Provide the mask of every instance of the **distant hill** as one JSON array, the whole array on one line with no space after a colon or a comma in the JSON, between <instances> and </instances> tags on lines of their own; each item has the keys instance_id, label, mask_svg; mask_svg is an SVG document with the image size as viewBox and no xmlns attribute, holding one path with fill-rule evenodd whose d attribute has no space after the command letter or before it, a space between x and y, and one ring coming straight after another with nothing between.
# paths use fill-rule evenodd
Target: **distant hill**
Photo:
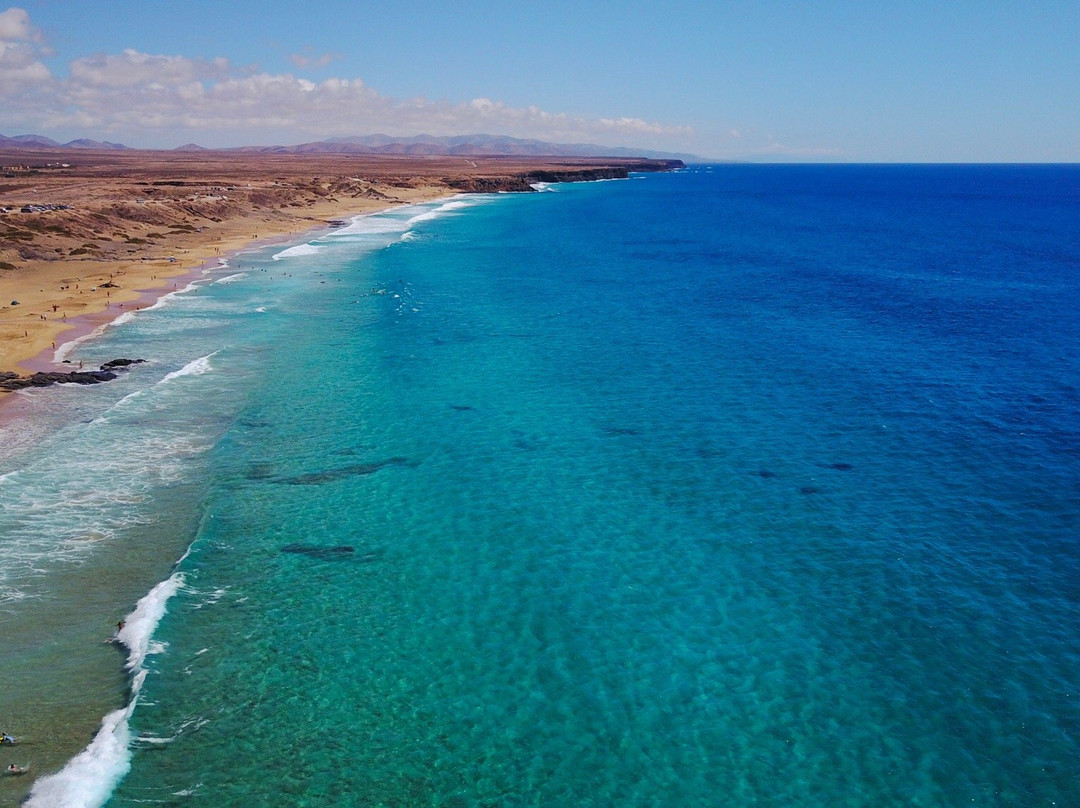
<instances>
[{"instance_id":1,"label":"distant hill","mask_svg":"<svg viewBox=\"0 0 1080 808\"><path fill-rule=\"evenodd\" d=\"M233 152L285 154L376 154L422 156L478 156L622 158L679 159L692 163L698 159L693 155L620 147L599 146L591 144L560 144L537 140L495 135L478 134L455 136L432 136L424 134L410 137L402 137L374 134L365 136L343 137L288 146L249 146L224 149ZM130 148L124 144L80 138L62 144L48 137L32 134L9 137L0 134L0 148L110 150L126 150ZM187 152L208 150L194 143L189 143L172 150Z\"/></svg>"},{"instance_id":2,"label":"distant hill","mask_svg":"<svg viewBox=\"0 0 1080 808\"><path fill-rule=\"evenodd\" d=\"M129 148L122 144L81 138L62 144L50 138L34 134L21 135L9 137L0 134L0 147L9 148L42 149L40 148L63 149L104 150L124 150Z\"/></svg>"},{"instance_id":3,"label":"distant hill","mask_svg":"<svg viewBox=\"0 0 1080 808\"><path fill-rule=\"evenodd\" d=\"M100 141L82 138L63 144L63 148L95 150L126 150L130 148L123 144L105 141Z\"/></svg>"},{"instance_id":4,"label":"distant hill","mask_svg":"<svg viewBox=\"0 0 1080 808\"><path fill-rule=\"evenodd\" d=\"M61 144L54 140L43 136L30 134L10 137L0 134L0 147L13 148L54 148L61 147Z\"/></svg>"}]
</instances>

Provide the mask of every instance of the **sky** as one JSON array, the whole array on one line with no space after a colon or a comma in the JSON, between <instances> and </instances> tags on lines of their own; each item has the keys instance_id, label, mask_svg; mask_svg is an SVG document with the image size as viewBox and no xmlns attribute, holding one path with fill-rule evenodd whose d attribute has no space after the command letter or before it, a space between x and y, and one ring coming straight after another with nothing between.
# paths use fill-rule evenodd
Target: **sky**
<instances>
[{"instance_id":1,"label":"sky","mask_svg":"<svg viewBox=\"0 0 1080 808\"><path fill-rule=\"evenodd\" d=\"M209 147L290 144L351 135L486 134L688 153L715 160L867 162L1080 162L1080 1L843 2L584 0L377 0L25 0L13 6L0 1L0 134L37 133L62 141L85 137L145 148L170 148L191 142Z\"/></svg>"}]
</instances>

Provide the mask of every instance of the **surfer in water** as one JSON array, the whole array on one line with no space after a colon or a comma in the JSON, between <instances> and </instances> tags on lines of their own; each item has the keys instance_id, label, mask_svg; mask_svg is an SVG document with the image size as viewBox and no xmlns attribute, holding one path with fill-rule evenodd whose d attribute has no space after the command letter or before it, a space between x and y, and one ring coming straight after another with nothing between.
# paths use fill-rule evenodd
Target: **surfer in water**
<instances>
[{"instance_id":1,"label":"surfer in water","mask_svg":"<svg viewBox=\"0 0 1080 808\"><path fill-rule=\"evenodd\" d=\"M5 732L0 732L0 745L14 745L16 742L16 738L10 735Z\"/></svg>"},{"instance_id":2,"label":"surfer in water","mask_svg":"<svg viewBox=\"0 0 1080 808\"><path fill-rule=\"evenodd\" d=\"M6 773L10 775L21 775L27 773L29 769L29 764L20 767L13 763L6 768Z\"/></svg>"}]
</instances>

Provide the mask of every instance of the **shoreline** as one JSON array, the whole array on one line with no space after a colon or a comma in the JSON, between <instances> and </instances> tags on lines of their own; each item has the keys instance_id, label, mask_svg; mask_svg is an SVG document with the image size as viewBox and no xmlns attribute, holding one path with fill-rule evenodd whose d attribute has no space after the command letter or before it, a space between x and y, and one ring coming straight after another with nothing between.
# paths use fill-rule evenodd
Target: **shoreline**
<instances>
[{"instance_id":1,"label":"shoreline","mask_svg":"<svg viewBox=\"0 0 1080 808\"><path fill-rule=\"evenodd\" d=\"M274 235L252 241L222 254L209 257L188 270L166 277L163 284L131 290L137 295L133 300L123 302L114 307L83 313L65 322L66 327L57 333L66 336L64 340L42 350L36 355L17 363L20 367L33 371L46 371L55 370L66 364L65 359L56 359L60 351L71 348L75 344L93 337L98 330L109 327L126 314L132 314L153 307L163 298L172 293L182 291L214 270L222 267L239 254L277 244L301 243L322 233L331 231L327 224L296 233ZM351 214L340 214L344 219L352 220L359 216L373 215L396 206L388 206Z\"/></svg>"},{"instance_id":2,"label":"shoreline","mask_svg":"<svg viewBox=\"0 0 1080 808\"><path fill-rule=\"evenodd\" d=\"M344 218L464 192L530 191L534 182L584 181L628 176L630 171L665 171L677 167L673 161L623 159L318 155L295 155L129 151L0 150L0 161L11 163L0 186L0 371L30 372L53 365L43 358L77 318L141 303L148 290L166 290L172 280L200 270L211 261L271 239L293 239Z\"/></svg>"},{"instance_id":3,"label":"shoreline","mask_svg":"<svg viewBox=\"0 0 1080 808\"><path fill-rule=\"evenodd\" d=\"M361 204L333 203L321 206L318 215L275 223L249 221L250 214L181 239L173 256L152 255L117 261L33 261L19 277L0 276L0 299L9 298L14 305L0 305L0 369L27 372L55 369L56 364L47 357L70 339L69 332L83 332L88 322L92 329L153 302L183 281L199 277L219 262L246 250L289 241L331 228L331 221L375 213L389 208L437 199L448 194L447 188L424 187L402 199ZM255 226L264 232L249 234Z\"/></svg>"},{"instance_id":4,"label":"shoreline","mask_svg":"<svg viewBox=\"0 0 1080 808\"><path fill-rule=\"evenodd\" d=\"M102 332L122 317L152 307L165 296L184 289L241 253L277 244L302 243L318 234L331 231L335 220L353 221L356 217L371 215L398 207L432 201L459 193L445 188L424 187L410 199L363 205L335 206L326 212L326 219L306 222L312 226L282 228L258 238L228 234L208 234L210 238L188 248L190 257L173 271L140 273L132 277L132 285L118 291L115 301L108 291L103 306L101 299L87 305L88 310L59 321L40 320L49 328L41 328L24 342L0 344L0 356L20 372L29 373L73 369L74 365L57 358L59 353ZM14 395L16 391L0 390L0 429L33 408L29 397ZM129 276L123 269L109 273L103 265L97 272L84 276L90 278ZM31 286L42 279L31 277L23 282ZM147 269L160 269L155 262L146 261Z\"/></svg>"}]
</instances>

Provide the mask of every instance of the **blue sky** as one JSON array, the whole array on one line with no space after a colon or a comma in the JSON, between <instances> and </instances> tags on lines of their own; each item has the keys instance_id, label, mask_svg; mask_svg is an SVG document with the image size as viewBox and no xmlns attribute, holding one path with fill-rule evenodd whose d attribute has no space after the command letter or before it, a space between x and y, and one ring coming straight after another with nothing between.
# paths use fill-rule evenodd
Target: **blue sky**
<instances>
[{"instance_id":1,"label":"blue sky","mask_svg":"<svg viewBox=\"0 0 1080 808\"><path fill-rule=\"evenodd\" d=\"M160 0L27 0L13 7L0 3L0 133L38 132L61 140L84 136L147 147L170 147L193 141L209 146L290 143L354 134L461 134L474 132L688 152L719 159L842 161L1078 161L1080 152L1080 2L941 2L869 3L847 2L505 2L332 2Z\"/></svg>"}]
</instances>

